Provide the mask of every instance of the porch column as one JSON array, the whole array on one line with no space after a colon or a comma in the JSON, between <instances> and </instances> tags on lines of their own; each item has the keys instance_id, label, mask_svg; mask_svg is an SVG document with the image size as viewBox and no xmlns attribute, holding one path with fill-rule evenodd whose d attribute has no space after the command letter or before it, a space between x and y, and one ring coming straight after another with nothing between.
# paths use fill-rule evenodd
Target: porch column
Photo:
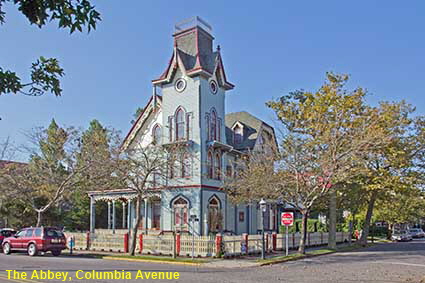
<instances>
[{"instance_id":1,"label":"porch column","mask_svg":"<svg viewBox=\"0 0 425 283\"><path fill-rule=\"evenodd\" d=\"M128 201L128 208L127 223L127 228L129 229L129 233L130 231L132 222L131 219L131 213L132 201L130 198Z\"/></svg>"},{"instance_id":2,"label":"porch column","mask_svg":"<svg viewBox=\"0 0 425 283\"><path fill-rule=\"evenodd\" d=\"M107 228L108 230L111 229L111 203L109 200L107 203L107 210L108 208L107 215L108 219L107 224L108 225Z\"/></svg>"},{"instance_id":3,"label":"porch column","mask_svg":"<svg viewBox=\"0 0 425 283\"><path fill-rule=\"evenodd\" d=\"M113 200L112 203L112 229L114 234L115 234L116 226L116 211L115 200Z\"/></svg>"},{"instance_id":4,"label":"porch column","mask_svg":"<svg viewBox=\"0 0 425 283\"><path fill-rule=\"evenodd\" d=\"M144 200L144 224L146 232L147 234L148 226L148 200L146 197Z\"/></svg>"},{"instance_id":5,"label":"porch column","mask_svg":"<svg viewBox=\"0 0 425 283\"><path fill-rule=\"evenodd\" d=\"M122 228L125 229L126 227L126 202L123 201L122 206L123 211L122 216Z\"/></svg>"},{"instance_id":6,"label":"porch column","mask_svg":"<svg viewBox=\"0 0 425 283\"><path fill-rule=\"evenodd\" d=\"M93 196L90 196L90 232L93 233L95 232L95 201Z\"/></svg>"}]
</instances>

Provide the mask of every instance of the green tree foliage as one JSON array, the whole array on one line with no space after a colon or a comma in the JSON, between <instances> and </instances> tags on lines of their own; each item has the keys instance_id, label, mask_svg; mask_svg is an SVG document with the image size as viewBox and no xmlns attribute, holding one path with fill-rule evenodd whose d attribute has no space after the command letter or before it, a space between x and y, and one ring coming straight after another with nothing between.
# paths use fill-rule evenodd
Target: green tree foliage
<instances>
[{"instance_id":1,"label":"green tree foliage","mask_svg":"<svg viewBox=\"0 0 425 283\"><path fill-rule=\"evenodd\" d=\"M230 194L246 201L264 199L280 199L296 208L302 215L302 229L299 252L304 253L308 216L319 199L327 195L336 184L346 181L353 176L352 170L362 161L369 151L382 146L391 141L391 136L384 131L380 125L383 119L382 114L378 109L368 106L365 102L366 92L361 88L347 90L345 86L349 77L345 75L339 75L328 73L326 81L320 89L314 92L298 91L286 95L275 101L268 102L267 106L274 110L283 128L283 136L278 156L271 159L275 161L274 165L266 166L270 161L264 161L264 157L257 154L251 155L243 165L237 180L229 183Z\"/></svg>"},{"instance_id":2,"label":"green tree foliage","mask_svg":"<svg viewBox=\"0 0 425 283\"><path fill-rule=\"evenodd\" d=\"M25 0L0 0L0 24L4 24L6 20L6 14L4 8L4 4L8 3L16 5L18 9L28 20L31 25L33 24L41 28L50 21L58 22L58 28L68 29L72 33L76 31L82 32L84 27L89 31L96 28L96 24L101 20L100 14L88 0L60 0L56 1L44 0L31 1ZM12 93L20 93L32 96L40 96L47 92L50 92L59 97L63 93L60 84L60 78L64 75L64 71L60 66L58 60L54 58L46 58L41 56L31 67L31 74L29 82L23 83L21 78L13 71L0 67L0 95Z\"/></svg>"}]
</instances>

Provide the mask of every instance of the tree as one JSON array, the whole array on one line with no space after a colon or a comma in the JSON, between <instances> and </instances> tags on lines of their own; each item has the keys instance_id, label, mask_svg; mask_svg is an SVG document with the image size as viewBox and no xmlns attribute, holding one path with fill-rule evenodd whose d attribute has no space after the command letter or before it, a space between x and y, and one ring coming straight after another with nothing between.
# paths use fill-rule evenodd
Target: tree
<instances>
[{"instance_id":1,"label":"tree","mask_svg":"<svg viewBox=\"0 0 425 283\"><path fill-rule=\"evenodd\" d=\"M77 132L71 128L65 129L58 126L53 119L48 128L35 130L33 134L34 141L38 146L38 151L34 151L27 166L8 166L1 176L3 185L11 188L16 195L37 213L37 226L41 226L43 213L61 201L73 191L79 181L78 174L86 169L88 165L80 166L76 167L75 156L77 149L76 142Z\"/></svg>"},{"instance_id":2,"label":"tree","mask_svg":"<svg viewBox=\"0 0 425 283\"><path fill-rule=\"evenodd\" d=\"M137 120L144 110L144 108L139 107L135 110L137 111L133 114L133 119L131 120L131 124L134 124Z\"/></svg>"},{"instance_id":3,"label":"tree","mask_svg":"<svg viewBox=\"0 0 425 283\"><path fill-rule=\"evenodd\" d=\"M305 253L305 245L308 215L318 199L328 195L333 186L351 177L351 170L368 150L386 143L390 140L379 127L380 115L377 109L367 106L364 100L366 93L361 87L351 91L346 90L345 85L349 77L345 75L336 75L328 72L326 82L317 92L296 91L284 96L277 100L268 102L267 106L274 110L283 127L284 134L281 143L279 156L275 157L250 156L241 173L240 181L230 182L231 194L241 196L245 195L248 200L261 198L280 199L292 205L302 214L302 230L299 248L299 253ZM263 166L271 161L275 161L275 166ZM265 183L261 180L270 180Z\"/></svg>"},{"instance_id":4,"label":"tree","mask_svg":"<svg viewBox=\"0 0 425 283\"><path fill-rule=\"evenodd\" d=\"M181 145L171 145L167 148L161 145L156 145L152 144L145 147L138 145L134 145L124 150L122 156L121 163L117 171L117 176L125 184L124 188L131 189L137 194L136 201L136 213L135 224L132 230L129 251L130 255L135 255L135 251L137 242L137 234L141 221L140 213L141 203L144 198L148 198L155 195L151 188L166 186L169 176L169 170L176 166L179 156L182 156L182 152L186 151L185 147Z\"/></svg>"},{"instance_id":5,"label":"tree","mask_svg":"<svg viewBox=\"0 0 425 283\"><path fill-rule=\"evenodd\" d=\"M81 32L85 26L88 32L96 28L97 22L101 20L99 12L95 8L88 0L61 0L57 1L43 0L34 1L22 0L0 0L0 24L4 24L6 19L6 14L3 9L5 3L11 3L16 5L21 13L28 19L30 24L33 24L41 28L50 21L57 21L59 28L69 29L71 34L77 30ZM60 77L64 76L64 71L60 66L58 60L54 58L46 58L41 56L31 67L31 74L29 82L23 83L20 77L15 72L0 67L0 95L11 93L20 93L32 96L40 96L47 92L50 92L59 97L63 93L60 84Z\"/></svg>"},{"instance_id":6,"label":"tree","mask_svg":"<svg viewBox=\"0 0 425 283\"><path fill-rule=\"evenodd\" d=\"M87 229L89 224L90 207L87 193L92 190L103 190L104 188L115 189L119 189L123 186L114 175L115 170L118 163L119 147L121 143L118 133L113 129L108 129L102 126L98 120L91 120L88 130L84 131L79 139L79 149L76 156L77 167L83 167L86 163L91 165L85 170L79 174L80 181L76 187L74 192L66 202L70 203L69 209L65 215L64 219L68 227L81 230Z\"/></svg>"},{"instance_id":7,"label":"tree","mask_svg":"<svg viewBox=\"0 0 425 283\"><path fill-rule=\"evenodd\" d=\"M0 142L0 161L3 160L11 160L13 157L15 153L15 148L13 143L10 138L11 137L8 137L3 140L5 141Z\"/></svg>"},{"instance_id":8,"label":"tree","mask_svg":"<svg viewBox=\"0 0 425 283\"><path fill-rule=\"evenodd\" d=\"M363 164L360 164L362 173L355 182L361 184L365 194L368 198L367 203L367 207L362 236L360 242L364 245L366 244L374 208L378 200L385 201L385 199L390 199L397 194L410 194L410 190L416 186L422 177L416 170L414 161L417 155L423 151L425 145L418 140L417 133L412 132L413 119L409 117L413 113L414 108L403 101L398 103L392 103L384 102L379 105L381 119L380 126L391 139L389 143L370 151L363 159Z\"/></svg>"}]
</instances>

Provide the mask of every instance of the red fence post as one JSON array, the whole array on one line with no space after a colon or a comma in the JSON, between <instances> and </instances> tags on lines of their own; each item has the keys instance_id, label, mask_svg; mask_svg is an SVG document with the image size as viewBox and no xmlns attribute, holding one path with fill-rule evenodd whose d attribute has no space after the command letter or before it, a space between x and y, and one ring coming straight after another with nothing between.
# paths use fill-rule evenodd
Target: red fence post
<instances>
[{"instance_id":1,"label":"red fence post","mask_svg":"<svg viewBox=\"0 0 425 283\"><path fill-rule=\"evenodd\" d=\"M126 233L124 235L124 252L127 253L128 253L129 249L129 235L130 234Z\"/></svg>"},{"instance_id":2,"label":"red fence post","mask_svg":"<svg viewBox=\"0 0 425 283\"><path fill-rule=\"evenodd\" d=\"M86 234L86 250L89 250L90 248L90 234L89 230Z\"/></svg>"},{"instance_id":3,"label":"red fence post","mask_svg":"<svg viewBox=\"0 0 425 283\"><path fill-rule=\"evenodd\" d=\"M181 235L182 234L178 233L176 235L176 255L178 256L180 255L181 245Z\"/></svg>"},{"instance_id":4,"label":"red fence post","mask_svg":"<svg viewBox=\"0 0 425 283\"><path fill-rule=\"evenodd\" d=\"M216 234L216 256L219 256L220 255L222 251L221 252L222 239L222 235L220 234Z\"/></svg>"},{"instance_id":5,"label":"red fence post","mask_svg":"<svg viewBox=\"0 0 425 283\"><path fill-rule=\"evenodd\" d=\"M273 251L276 251L277 249L277 233L275 232L273 232L272 237L272 247Z\"/></svg>"},{"instance_id":6,"label":"red fence post","mask_svg":"<svg viewBox=\"0 0 425 283\"><path fill-rule=\"evenodd\" d=\"M143 234L140 234L139 237L139 253L142 254L143 246Z\"/></svg>"}]
</instances>

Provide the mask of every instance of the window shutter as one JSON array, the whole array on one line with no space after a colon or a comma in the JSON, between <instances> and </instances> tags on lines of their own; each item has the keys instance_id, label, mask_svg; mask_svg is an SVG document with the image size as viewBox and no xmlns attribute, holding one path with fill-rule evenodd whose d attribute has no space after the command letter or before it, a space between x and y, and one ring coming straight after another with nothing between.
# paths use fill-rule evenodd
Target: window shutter
<instances>
[{"instance_id":1,"label":"window shutter","mask_svg":"<svg viewBox=\"0 0 425 283\"><path fill-rule=\"evenodd\" d=\"M207 141L211 140L210 139L210 118L209 114L206 114L206 133Z\"/></svg>"},{"instance_id":2,"label":"window shutter","mask_svg":"<svg viewBox=\"0 0 425 283\"><path fill-rule=\"evenodd\" d=\"M173 119L171 115L168 120L169 132L169 141L172 142L173 140Z\"/></svg>"},{"instance_id":3,"label":"window shutter","mask_svg":"<svg viewBox=\"0 0 425 283\"><path fill-rule=\"evenodd\" d=\"M218 127L217 132L217 134L218 138L217 136L218 141L221 141L221 124L222 122L220 117L218 120L217 127Z\"/></svg>"}]
</instances>

